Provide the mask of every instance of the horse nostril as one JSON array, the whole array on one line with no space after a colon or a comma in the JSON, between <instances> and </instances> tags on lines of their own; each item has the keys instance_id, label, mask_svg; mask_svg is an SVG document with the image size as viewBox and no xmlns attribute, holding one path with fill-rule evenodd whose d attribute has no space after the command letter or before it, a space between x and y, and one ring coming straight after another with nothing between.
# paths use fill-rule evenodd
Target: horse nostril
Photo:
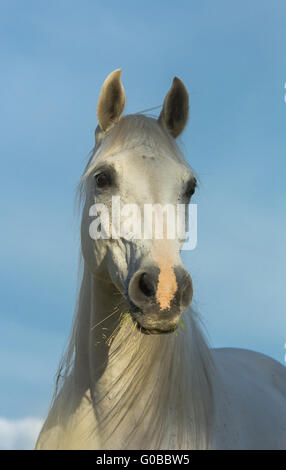
<instances>
[{"instance_id":1,"label":"horse nostril","mask_svg":"<svg viewBox=\"0 0 286 470\"><path fill-rule=\"evenodd\" d=\"M149 267L148 271L144 269L137 271L132 277L129 283L128 292L129 298L132 303L138 307L143 308L150 305L154 303L156 293L158 278L158 274L156 269L150 268Z\"/></svg>"},{"instance_id":2,"label":"horse nostril","mask_svg":"<svg viewBox=\"0 0 286 470\"><path fill-rule=\"evenodd\" d=\"M139 288L143 293L146 297L150 297L155 295L155 290L154 286L152 282L149 278L147 273L144 273L140 276L139 281Z\"/></svg>"},{"instance_id":3,"label":"horse nostril","mask_svg":"<svg viewBox=\"0 0 286 470\"><path fill-rule=\"evenodd\" d=\"M187 308L191 303L193 295L193 287L191 278L188 274L188 276L183 284L181 291L181 305L183 308Z\"/></svg>"}]
</instances>

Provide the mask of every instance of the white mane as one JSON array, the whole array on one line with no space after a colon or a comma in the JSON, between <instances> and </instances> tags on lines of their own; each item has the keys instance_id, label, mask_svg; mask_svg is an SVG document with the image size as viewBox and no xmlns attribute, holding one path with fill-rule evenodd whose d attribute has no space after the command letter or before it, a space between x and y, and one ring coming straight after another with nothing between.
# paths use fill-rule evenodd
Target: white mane
<instances>
[{"instance_id":1,"label":"white mane","mask_svg":"<svg viewBox=\"0 0 286 470\"><path fill-rule=\"evenodd\" d=\"M96 391L90 393L93 410L99 409L102 401L108 400L110 404L108 410L98 414L99 421L94 427L94 432L100 432L102 439L112 448L113 433L126 434L126 425L125 420L127 413L134 416L133 426L128 428L128 437L122 445L127 448L144 448L157 449L172 448L178 441L181 449L188 449L192 441L192 448L206 448L208 444L208 430L213 408L212 383L215 373L210 351L202 334L198 315L191 309L183 314L183 324L176 334L170 335L150 336L141 334L134 326L128 314L116 312L121 321L115 332L107 337L106 341L111 344L108 359L108 367L112 372L112 382L107 381L101 388L99 400ZM61 422L62 418L61 400L57 400L74 373L74 363L78 323L76 316L67 352L58 372L57 388L53 404L56 411L55 421ZM69 419L69 430L74 426Z\"/></svg>"}]
</instances>

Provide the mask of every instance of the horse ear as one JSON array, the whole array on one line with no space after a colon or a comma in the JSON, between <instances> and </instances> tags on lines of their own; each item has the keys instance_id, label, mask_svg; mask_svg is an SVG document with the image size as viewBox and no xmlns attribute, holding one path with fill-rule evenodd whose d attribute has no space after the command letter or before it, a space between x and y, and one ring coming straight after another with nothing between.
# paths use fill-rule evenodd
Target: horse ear
<instances>
[{"instance_id":1,"label":"horse ear","mask_svg":"<svg viewBox=\"0 0 286 470\"><path fill-rule=\"evenodd\" d=\"M166 127L172 136L172 137L177 138L183 131L188 120L189 112L189 96L186 88L182 81L176 76L173 80L172 86L165 97L162 110L158 119L158 121Z\"/></svg>"},{"instance_id":2,"label":"horse ear","mask_svg":"<svg viewBox=\"0 0 286 470\"><path fill-rule=\"evenodd\" d=\"M121 69L117 69L110 74L106 79L103 85L100 95L97 107L97 116L100 128L103 132L108 130L119 121L124 110L126 101L126 97L125 92L123 86L121 82Z\"/></svg>"}]
</instances>

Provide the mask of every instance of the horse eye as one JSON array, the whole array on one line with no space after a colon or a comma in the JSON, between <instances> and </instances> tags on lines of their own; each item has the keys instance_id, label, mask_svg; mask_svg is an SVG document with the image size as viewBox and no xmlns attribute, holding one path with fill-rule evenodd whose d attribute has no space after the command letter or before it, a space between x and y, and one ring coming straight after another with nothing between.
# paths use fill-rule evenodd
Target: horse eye
<instances>
[{"instance_id":1,"label":"horse eye","mask_svg":"<svg viewBox=\"0 0 286 470\"><path fill-rule=\"evenodd\" d=\"M99 188L103 188L109 185L110 184L110 180L109 176L105 173L100 173L96 175L95 174L95 179L96 187Z\"/></svg>"},{"instance_id":2,"label":"horse eye","mask_svg":"<svg viewBox=\"0 0 286 470\"><path fill-rule=\"evenodd\" d=\"M197 181L195 177L193 180L189 182L186 190L184 196L188 199L190 199L195 192L195 189L197 185Z\"/></svg>"}]
</instances>

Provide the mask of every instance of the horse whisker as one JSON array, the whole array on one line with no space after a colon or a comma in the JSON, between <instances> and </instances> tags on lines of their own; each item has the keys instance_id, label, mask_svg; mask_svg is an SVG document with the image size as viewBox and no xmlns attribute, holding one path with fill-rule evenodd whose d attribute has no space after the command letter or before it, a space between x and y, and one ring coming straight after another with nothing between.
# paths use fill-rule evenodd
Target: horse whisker
<instances>
[{"instance_id":1,"label":"horse whisker","mask_svg":"<svg viewBox=\"0 0 286 470\"><path fill-rule=\"evenodd\" d=\"M109 318L117 313L118 313L118 308L115 310L110 314L102 320L92 327L91 326L91 330L93 330L98 326L108 319Z\"/></svg>"}]
</instances>

